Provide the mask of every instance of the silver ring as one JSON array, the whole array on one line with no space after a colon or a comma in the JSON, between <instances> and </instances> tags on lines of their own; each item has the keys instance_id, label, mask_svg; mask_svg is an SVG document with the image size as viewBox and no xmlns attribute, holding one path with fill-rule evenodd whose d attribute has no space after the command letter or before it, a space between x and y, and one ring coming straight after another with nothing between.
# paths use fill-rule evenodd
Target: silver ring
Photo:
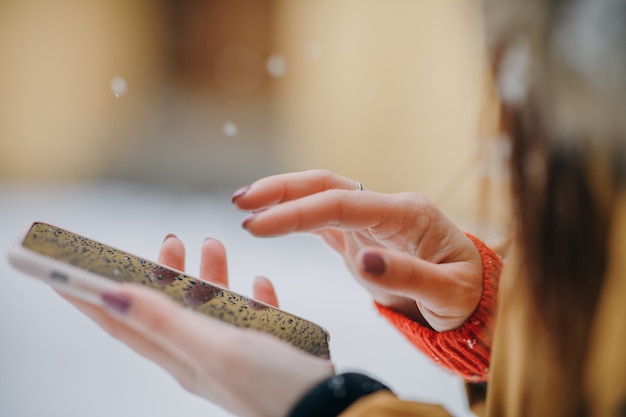
<instances>
[{"instance_id":1,"label":"silver ring","mask_svg":"<svg viewBox=\"0 0 626 417\"><path fill-rule=\"evenodd\" d=\"M358 189L358 191L363 191L365 188L363 184L361 183L363 182L357 181Z\"/></svg>"}]
</instances>

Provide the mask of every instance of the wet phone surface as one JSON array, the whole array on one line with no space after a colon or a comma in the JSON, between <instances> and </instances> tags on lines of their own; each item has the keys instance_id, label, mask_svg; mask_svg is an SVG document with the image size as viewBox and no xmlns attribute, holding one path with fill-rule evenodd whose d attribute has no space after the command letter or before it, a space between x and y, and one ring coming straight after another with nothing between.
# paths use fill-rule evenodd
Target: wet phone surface
<instances>
[{"instance_id":1,"label":"wet phone surface","mask_svg":"<svg viewBox=\"0 0 626 417\"><path fill-rule=\"evenodd\" d=\"M199 312L239 327L257 329L275 336L315 356L329 358L329 335L323 328L309 321L179 272L54 226L45 223L35 222L22 241L22 247L34 252L114 281L138 283L159 290L185 306ZM51 278L64 285L71 285L71 276L62 272L51 272Z\"/></svg>"}]
</instances>

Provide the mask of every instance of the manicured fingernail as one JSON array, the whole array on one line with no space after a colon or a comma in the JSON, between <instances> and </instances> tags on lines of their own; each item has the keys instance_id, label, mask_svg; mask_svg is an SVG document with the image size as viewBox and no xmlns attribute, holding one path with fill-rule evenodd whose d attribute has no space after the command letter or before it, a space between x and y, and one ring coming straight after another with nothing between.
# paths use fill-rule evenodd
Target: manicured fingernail
<instances>
[{"instance_id":1,"label":"manicured fingernail","mask_svg":"<svg viewBox=\"0 0 626 417\"><path fill-rule=\"evenodd\" d=\"M234 203L236 200L238 198L245 194L250 188L250 185L245 186L241 187L234 192L231 198L232 203Z\"/></svg>"},{"instance_id":2,"label":"manicured fingernail","mask_svg":"<svg viewBox=\"0 0 626 417\"><path fill-rule=\"evenodd\" d=\"M126 314L130 308L131 304L131 300L126 296L120 294L112 293L101 293L101 299L106 307L120 314Z\"/></svg>"},{"instance_id":3,"label":"manicured fingernail","mask_svg":"<svg viewBox=\"0 0 626 417\"><path fill-rule=\"evenodd\" d=\"M363 255L362 260L364 268L367 273L371 275L378 276L383 275L386 269L386 264L384 258L380 254L376 253L368 252Z\"/></svg>"},{"instance_id":4,"label":"manicured fingernail","mask_svg":"<svg viewBox=\"0 0 626 417\"><path fill-rule=\"evenodd\" d=\"M166 235L163 241L164 242L171 238L175 237L177 236L171 233L170 233Z\"/></svg>"},{"instance_id":5,"label":"manicured fingernail","mask_svg":"<svg viewBox=\"0 0 626 417\"><path fill-rule=\"evenodd\" d=\"M259 214L264 212L267 211L267 208L262 208L262 209L252 212L252 214L247 218L243 221L242 226L246 230L250 222L256 218Z\"/></svg>"},{"instance_id":6,"label":"manicured fingernail","mask_svg":"<svg viewBox=\"0 0 626 417\"><path fill-rule=\"evenodd\" d=\"M242 226L243 228L247 230L248 228L249 223L256 218L258 213L253 213L247 218L243 221Z\"/></svg>"}]
</instances>

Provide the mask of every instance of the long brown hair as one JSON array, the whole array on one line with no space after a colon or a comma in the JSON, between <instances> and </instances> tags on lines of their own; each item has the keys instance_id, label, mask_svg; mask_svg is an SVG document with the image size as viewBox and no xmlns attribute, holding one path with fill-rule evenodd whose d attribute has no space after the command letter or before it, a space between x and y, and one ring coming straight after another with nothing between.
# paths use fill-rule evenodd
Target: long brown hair
<instances>
[{"instance_id":1,"label":"long brown hair","mask_svg":"<svg viewBox=\"0 0 626 417\"><path fill-rule=\"evenodd\" d=\"M504 131L511 141L511 179L514 217L516 221L516 238L521 258L520 285L529 295L534 330L550 341L547 354L553 359L561 382L570 395L570 410L584 416L586 408L582 393L583 362L589 347L589 334L606 272L610 224L616 195L625 182L624 143L626 139L626 98L626 52L622 44L626 36L626 1L618 0L575 0L487 0L486 20L491 54L496 74L512 70L516 82L509 92L503 91L502 115ZM595 36L607 55L594 65L588 59L597 58L597 52L589 52L587 61L569 56L572 42ZM507 53L520 44L524 55L516 68L505 68ZM613 25L616 12L621 18L621 26ZM607 27L590 26L604 21Z\"/></svg>"}]
</instances>

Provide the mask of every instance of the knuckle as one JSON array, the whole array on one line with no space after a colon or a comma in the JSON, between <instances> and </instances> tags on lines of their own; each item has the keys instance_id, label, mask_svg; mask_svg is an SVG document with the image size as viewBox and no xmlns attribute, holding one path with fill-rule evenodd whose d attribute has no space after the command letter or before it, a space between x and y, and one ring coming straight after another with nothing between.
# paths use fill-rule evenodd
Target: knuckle
<instances>
[{"instance_id":1,"label":"knuckle","mask_svg":"<svg viewBox=\"0 0 626 417\"><path fill-rule=\"evenodd\" d=\"M412 206L417 208L422 211L431 210L434 208L434 204L428 199L423 195L416 192L403 192L405 193L398 194L398 196Z\"/></svg>"},{"instance_id":2,"label":"knuckle","mask_svg":"<svg viewBox=\"0 0 626 417\"><path fill-rule=\"evenodd\" d=\"M323 184L325 188L332 188L333 181L334 175L332 172L326 169L316 169L312 171L314 177Z\"/></svg>"},{"instance_id":3,"label":"knuckle","mask_svg":"<svg viewBox=\"0 0 626 417\"><path fill-rule=\"evenodd\" d=\"M149 314L144 315L144 326L153 332L157 333L161 333L165 332L168 328L171 322L171 315L160 309L152 309Z\"/></svg>"},{"instance_id":4,"label":"knuckle","mask_svg":"<svg viewBox=\"0 0 626 417\"><path fill-rule=\"evenodd\" d=\"M203 391L203 387L207 384L208 379L206 370L200 366L194 366L189 368L188 372L186 372L182 375L177 375L176 379L180 386L187 391L193 394L202 395Z\"/></svg>"},{"instance_id":5,"label":"knuckle","mask_svg":"<svg viewBox=\"0 0 626 417\"><path fill-rule=\"evenodd\" d=\"M198 394L197 385L195 382L191 382L193 378L176 378L177 381L182 388L187 391L193 394Z\"/></svg>"},{"instance_id":6,"label":"knuckle","mask_svg":"<svg viewBox=\"0 0 626 417\"><path fill-rule=\"evenodd\" d=\"M329 178L333 176L333 173L329 170L321 168L317 168L310 171L309 172L313 175L320 178Z\"/></svg>"},{"instance_id":7,"label":"knuckle","mask_svg":"<svg viewBox=\"0 0 626 417\"><path fill-rule=\"evenodd\" d=\"M108 322L101 323L100 325L105 331L108 334L113 338L117 340L121 340L122 338L122 333L120 327L112 323L107 321Z\"/></svg>"}]
</instances>

